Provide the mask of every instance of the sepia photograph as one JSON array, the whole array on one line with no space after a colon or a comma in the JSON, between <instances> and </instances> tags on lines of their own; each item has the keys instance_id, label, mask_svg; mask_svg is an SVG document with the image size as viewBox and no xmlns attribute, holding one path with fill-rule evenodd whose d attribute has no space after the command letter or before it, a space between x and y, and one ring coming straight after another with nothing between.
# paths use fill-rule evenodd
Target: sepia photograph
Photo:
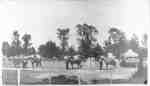
<instances>
[{"instance_id":1,"label":"sepia photograph","mask_svg":"<svg viewBox=\"0 0 150 86\"><path fill-rule=\"evenodd\" d=\"M127 84L132 85L148 85L148 30L150 27L150 0L0 0L0 44L1 70L2 86L36 86L71 85L79 86L86 85L117 85L115 84L123 85Z\"/></svg>"}]
</instances>

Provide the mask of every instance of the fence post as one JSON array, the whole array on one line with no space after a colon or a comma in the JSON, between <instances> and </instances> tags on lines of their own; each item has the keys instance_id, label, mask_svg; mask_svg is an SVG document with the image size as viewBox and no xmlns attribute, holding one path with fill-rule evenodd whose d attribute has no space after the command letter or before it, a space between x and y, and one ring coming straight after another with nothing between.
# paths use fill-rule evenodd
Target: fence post
<instances>
[{"instance_id":1,"label":"fence post","mask_svg":"<svg viewBox=\"0 0 150 86\"><path fill-rule=\"evenodd\" d=\"M20 86L20 71L22 70L18 69L17 70L17 86Z\"/></svg>"},{"instance_id":2,"label":"fence post","mask_svg":"<svg viewBox=\"0 0 150 86\"><path fill-rule=\"evenodd\" d=\"M81 75L80 70L79 68L78 80L78 85L82 85L81 84L80 78L81 80L80 75L81 77L80 73Z\"/></svg>"},{"instance_id":3,"label":"fence post","mask_svg":"<svg viewBox=\"0 0 150 86\"><path fill-rule=\"evenodd\" d=\"M111 72L110 84L112 84L112 70L110 70Z\"/></svg>"}]
</instances>

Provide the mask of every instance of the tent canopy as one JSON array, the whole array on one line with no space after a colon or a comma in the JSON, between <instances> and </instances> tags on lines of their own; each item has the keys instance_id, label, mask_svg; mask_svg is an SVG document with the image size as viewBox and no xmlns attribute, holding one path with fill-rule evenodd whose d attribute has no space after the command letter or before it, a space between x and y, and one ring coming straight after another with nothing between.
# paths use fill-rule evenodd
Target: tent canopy
<instances>
[{"instance_id":1,"label":"tent canopy","mask_svg":"<svg viewBox=\"0 0 150 86\"><path fill-rule=\"evenodd\" d=\"M138 57L138 53L135 52L131 49L130 49L122 55L125 57Z\"/></svg>"}]
</instances>

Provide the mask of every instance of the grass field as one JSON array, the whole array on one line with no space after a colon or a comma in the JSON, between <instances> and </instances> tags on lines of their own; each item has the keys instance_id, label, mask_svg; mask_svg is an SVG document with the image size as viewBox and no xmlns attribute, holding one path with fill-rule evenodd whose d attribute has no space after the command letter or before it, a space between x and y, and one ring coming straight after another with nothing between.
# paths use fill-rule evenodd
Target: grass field
<instances>
[{"instance_id":1,"label":"grass field","mask_svg":"<svg viewBox=\"0 0 150 86\"><path fill-rule=\"evenodd\" d=\"M94 64L87 65L87 63L83 63L83 68L79 70L80 69L70 70L66 70L65 67L65 62L63 61L54 61L56 62L49 61L45 61L40 69L40 70L22 70L21 73L21 84L25 84L23 85L30 84L34 85L39 84L45 84L41 81L46 78L47 78L51 79L53 76L64 75L72 75L76 76L80 79L80 83L83 84L107 84L116 83L114 84L123 83L130 83L135 84L139 83L139 84L143 83L146 78L147 80L147 74L146 69L142 70L141 72L135 73L136 72L136 68L132 68L124 67L117 68L111 71L112 70L97 70L99 69L98 65L94 63ZM6 84L14 84L14 86L17 82L17 76L16 71L4 70L3 71L3 83ZM30 66L30 65L27 66L31 69ZM9 64L11 64L10 62Z\"/></svg>"},{"instance_id":2,"label":"grass field","mask_svg":"<svg viewBox=\"0 0 150 86\"><path fill-rule=\"evenodd\" d=\"M17 85L17 71L13 70L3 70L2 72L2 76L3 84Z\"/></svg>"}]
</instances>

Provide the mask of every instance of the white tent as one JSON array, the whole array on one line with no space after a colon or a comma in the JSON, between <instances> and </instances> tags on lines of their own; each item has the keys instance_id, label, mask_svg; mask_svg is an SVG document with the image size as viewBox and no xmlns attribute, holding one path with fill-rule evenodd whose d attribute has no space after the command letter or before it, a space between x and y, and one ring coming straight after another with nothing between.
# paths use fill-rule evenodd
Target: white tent
<instances>
[{"instance_id":1,"label":"white tent","mask_svg":"<svg viewBox=\"0 0 150 86\"><path fill-rule=\"evenodd\" d=\"M130 49L122 55L125 57L137 57L139 55L131 49Z\"/></svg>"}]
</instances>

